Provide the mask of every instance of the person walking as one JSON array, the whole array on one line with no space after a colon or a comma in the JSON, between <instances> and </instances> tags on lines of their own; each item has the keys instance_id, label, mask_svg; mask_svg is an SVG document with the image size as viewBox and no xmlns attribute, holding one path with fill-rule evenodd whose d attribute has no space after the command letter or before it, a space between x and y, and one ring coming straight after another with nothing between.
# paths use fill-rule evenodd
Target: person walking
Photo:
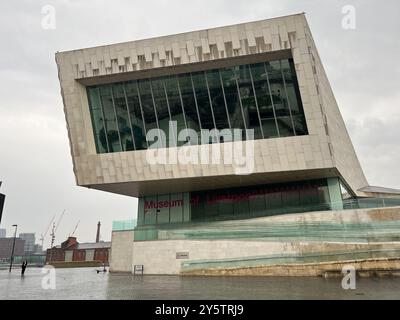
<instances>
[{"instance_id":1,"label":"person walking","mask_svg":"<svg viewBox=\"0 0 400 320\"><path fill-rule=\"evenodd\" d=\"M27 260L25 260L22 262L21 269L22 267L21 272L21 276L24 276L25 270L27 266L28 265Z\"/></svg>"}]
</instances>

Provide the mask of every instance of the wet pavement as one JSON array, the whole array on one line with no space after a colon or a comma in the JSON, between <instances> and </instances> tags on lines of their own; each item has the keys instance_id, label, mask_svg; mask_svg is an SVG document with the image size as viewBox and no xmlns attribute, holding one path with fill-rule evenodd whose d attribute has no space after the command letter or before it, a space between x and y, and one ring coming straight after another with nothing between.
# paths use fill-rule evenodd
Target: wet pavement
<instances>
[{"instance_id":1,"label":"wet pavement","mask_svg":"<svg viewBox=\"0 0 400 320\"><path fill-rule=\"evenodd\" d=\"M330 279L316 278L227 277L190 277L168 276L135 276L124 274L97 273L95 268L55 269L55 278L50 278L50 274L41 273L41 268L28 268L23 279L20 275L20 270L15 269L10 273L6 270L0 270L0 300L9 299L132 299L140 300L149 299L235 299L243 300L250 299L394 299L400 299L400 278L363 278L357 279L357 290L344 290L341 286L341 278ZM50 289L54 282L56 289Z\"/></svg>"}]
</instances>

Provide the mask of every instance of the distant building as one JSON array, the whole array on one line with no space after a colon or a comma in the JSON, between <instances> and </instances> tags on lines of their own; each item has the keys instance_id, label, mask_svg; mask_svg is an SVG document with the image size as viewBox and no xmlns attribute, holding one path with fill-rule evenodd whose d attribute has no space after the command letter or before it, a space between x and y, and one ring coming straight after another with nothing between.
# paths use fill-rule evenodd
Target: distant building
<instances>
[{"instance_id":1,"label":"distant building","mask_svg":"<svg viewBox=\"0 0 400 320\"><path fill-rule=\"evenodd\" d=\"M14 238L12 237L8 237L10 238L1 238L0 241L0 259L6 259L10 258L12 250L13 242ZM24 254L24 246L25 242L23 239L17 238L15 240L14 256L23 256Z\"/></svg>"},{"instance_id":2,"label":"distant building","mask_svg":"<svg viewBox=\"0 0 400 320\"><path fill-rule=\"evenodd\" d=\"M34 253L38 254L43 253L43 249L42 245L36 244L35 243L34 249Z\"/></svg>"},{"instance_id":3,"label":"distant building","mask_svg":"<svg viewBox=\"0 0 400 320\"><path fill-rule=\"evenodd\" d=\"M19 238L25 240L24 250L25 254L34 253L35 251L35 233L20 233L19 236Z\"/></svg>"},{"instance_id":4,"label":"distant building","mask_svg":"<svg viewBox=\"0 0 400 320\"><path fill-rule=\"evenodd\" d=\"M75 262L96 262L108 264L111 246L111 242L84 243L79 243L76 237L67 237L69 238L60 245L61 246L56 246L50 249L47 249L46 256L46 263Z\"/></svg>"},{"instance_id":5,"label":"distant building","mask_svg":"<svg viewBox=\"0 0 400 320\"><path fill-rule=\"evenodd\" d=\"M6 236L6 229L0 229L0 238L5 238Z\"/></svg>"}]
</instances>

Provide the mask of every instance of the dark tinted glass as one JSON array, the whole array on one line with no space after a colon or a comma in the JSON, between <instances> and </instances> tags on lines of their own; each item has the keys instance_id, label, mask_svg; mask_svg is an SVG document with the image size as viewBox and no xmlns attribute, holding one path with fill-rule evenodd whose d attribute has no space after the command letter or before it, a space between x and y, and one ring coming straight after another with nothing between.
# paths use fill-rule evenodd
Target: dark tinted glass
<instances>
[{"instance_id":1,"label":"dark tinted glass","mask_svg":"<svg viewBox=\"0 0 400 320\"><path fill-rule=\"evenodd\" d=\"M154 141L146 141L146 133L153 128L163 132L168 140L160 147L180 146L188 142L192 144L201 143L201 130L224 129L254 129L254 139L281 137L307 134L307 128L298 85L293 59L280 60L188 73L88 87L87 90L96 146L98 153L140 150L148 148ZM179 133L184 129L193 129L197 134L198 139L177 141ZM176 129L170 131L171 120ZM242 138L246 138L243 130ZM212 142L209 140L202 143Z\"/></svg>"}]
</instances>

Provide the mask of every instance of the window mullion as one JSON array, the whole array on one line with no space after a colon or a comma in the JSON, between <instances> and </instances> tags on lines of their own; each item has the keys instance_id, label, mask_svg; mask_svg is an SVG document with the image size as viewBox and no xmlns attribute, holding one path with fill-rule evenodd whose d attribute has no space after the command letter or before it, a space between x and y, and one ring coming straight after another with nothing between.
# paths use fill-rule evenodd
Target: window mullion
<instances>
[{"instance_id":1,"label":"window mullion","mask_svg":"<svg viewBox=\"0 0 400 320\"><path fill-rule=\"evenodd\" d=\"M136 81L137 93L138 95L139 105L142 117L144 131L145 133L145 139L147 147L147 148L149 147L147 139L147 133L144 115L141 99L140 92L139 88L138 81Z\"/></svg>"},{"instance_id":2,"label":"window mullion","mask_svg":"<svg viewBox=\"0 0 400 320\"><path fill-rule=\"evenodd\" d=\"M266 64L264 62L264 68L266 76L268 87L270 97L273 111L274 117L275 122L278 135L279 138L280 136L279 127L278 125L276 113L271 90L271 87L267 70Z\"/></svg>"},{"instance_id":3,"label":"window mullion","mask_svg":"<svg viewBox=\"0 0 400 320\"><path fill-rule=\"evenodd\" d=\"M163 144L163 142L161 138L161 130L160 132L158 117L157 112L156 105L154 97L152 85L152 82L153 81L149 80L151 96L152 96L153 108L155 114L156 122L159 134L159 138L161 143L161 148L164 147Z\"/></svg>"},{"instance_id":4,"label":"window mullion","mask_svg":"<svg viewBox=\"0 0 400 320\"><path fill-rule=\"evenodd\" d=\"M264 138L264 136L262 124L259 109L257 99L255 88L252 74L250 64L249 67L249 71L252 87L253 92L254 96L255 103L258 117L259 119L260 128L263 140Z\"/></svg>"},{"instance_id":5,"label":"window mullion","mask_svg":"<svg viewBox=\"0 0 400 320\"><path fill-rule=\"evenodd\" d=\"M107 128L105 118L103 107L103 105L101 97L100 88L97 88L99 98L100 106L102 117L104 129L105 137L107 147L107 151L109 154L110 150L108 140Z\"/></svg>"},{"instance_id":6,"label":"window mullion","mask_svg":"<svg viewBox=\"0 0 400 320\"><path fill-rule=\"evenodd\" d=\"M127 96L126 94L125 83L123 83L122 86L125 100L127 112L128 114L128 119L133 142L134 150L136 150L136 145L134 135L133 127L130 115L130 112L128 102Z\"/></svg>"}]
</instances>

